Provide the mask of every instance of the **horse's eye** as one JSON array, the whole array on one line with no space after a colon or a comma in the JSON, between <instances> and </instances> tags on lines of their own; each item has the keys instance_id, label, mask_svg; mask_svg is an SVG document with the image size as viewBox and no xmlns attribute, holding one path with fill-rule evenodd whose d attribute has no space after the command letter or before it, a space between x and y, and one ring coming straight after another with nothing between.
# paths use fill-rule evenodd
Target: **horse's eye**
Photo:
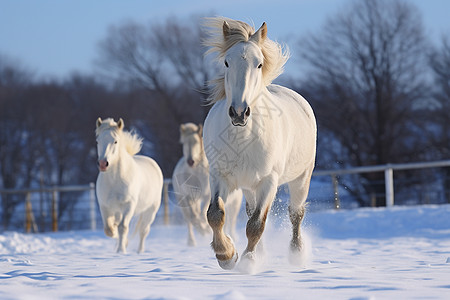
<instances>
[{"instance_id":1,"label":"horse's eye","mask_svg":"<svg viewBox=\"0 0 450 300\"><path fill-rule=\"evenodd\" d=\"M224 62L224 63L227 68L229 67L229 66L227 61Z\"/></svg>"},{"instance_id":2,"label":"horse's eye","mask_svg":"<svg viewBox=\"0 0 450 300\"><path fill-rule=\"evenodd\" d=\"M114 144L117 144L117 141L114 141Z\"/></svg>"},{"instance_id":3,"label":"horse's eye","mask_svg":"<svg viewBox=\"0 0 450 300\"><path fill-rule=\"evenodd\" d=\"M261 64L259 64L258 67L258 69L261 69L263 65Z\"/></svg>"}]
</instances>

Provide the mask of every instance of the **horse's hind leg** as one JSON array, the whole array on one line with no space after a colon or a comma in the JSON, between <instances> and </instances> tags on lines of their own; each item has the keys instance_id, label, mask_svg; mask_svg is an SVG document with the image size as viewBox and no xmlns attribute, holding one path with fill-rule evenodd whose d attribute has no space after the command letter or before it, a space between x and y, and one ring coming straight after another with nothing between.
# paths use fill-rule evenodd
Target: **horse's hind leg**
<instances>
[{"instance_id":1,"label":"horse's hind leg","mask_svg":"<svg viewBox=\"0 0 450 300\"><path fill-rule=\"evenodd\" d=\"M155 218L157 210L154 207L150 208L141 215L142 219L140 223L138 228L140 236L140 240L138 248L138 253L143 253L145 249L145 240L148 235L150 232L150 228Z\"/></svg>"},{"instance_id":2,"label":"horse's hind leg","mask_svg":"<svg viewBox=\"0 0 450 300\"><path fill-rule=\"evenodd\" d=\"M301 226L306 210L306 200L309 190L310 181L312 170L309 170L304 172L301 176L297 178L288 184L290 193L289 215L292 226L292 237L290 245L291 254L298 254L302 251L303 243L301 233Z\"/></svg>"}]
</instances>

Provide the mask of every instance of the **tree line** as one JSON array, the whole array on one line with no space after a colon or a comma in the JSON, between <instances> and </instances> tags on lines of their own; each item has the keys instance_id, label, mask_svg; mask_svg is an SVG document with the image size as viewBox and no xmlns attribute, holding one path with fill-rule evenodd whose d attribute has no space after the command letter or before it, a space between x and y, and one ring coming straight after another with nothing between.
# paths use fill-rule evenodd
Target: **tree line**
<instances>
[{"instance_id":1,"label":"tree line","mask_svg":"<svg viewBox=\"0 0 450 300\"><path fill-rule=\"evenodd\" d=\"M134 128L144 139L143 154L153 156L161 167L165 177L170 177L181 152L178 129L180 124L186 122L202 123L209 108L204 102L208 95L208 83L220 69L205 53L200 16L186 20L170 19L160 23L144 24L131 21L111 26L99 45L96 63L98 75L73 74L64 80L35 79L31 72L10 57L0 55L0 189L9 189L53 185L82 184L94 181L97 174L94 123L98 117L123 117L127 129ZM289 48L300 63L296 65L303 75L297 78L287 74L277 81L298 91L312 104L318 123L318 139L317 170L380 164L445 159L449 158L450 146L450 36L445 36L437 43L428 39L418 9L406 1L367 0L351 2L347 10L330 17L322 28L312 34L298 37L298 42ZM369 205L369 200L362 195L369 193L380 195L379 174L363 174L351 182L343 183L362 205ZM2 197L2 218L7 225L15 207L24 200L9 194ZM61 214L74 203L73 199L61 200L60 210ZM377 205L383 205L384 197L378 196ZM450 177L450 171L444 171L439 176ZM450 190L450 180L443 182Z\"/></svg>"}]
</instances>

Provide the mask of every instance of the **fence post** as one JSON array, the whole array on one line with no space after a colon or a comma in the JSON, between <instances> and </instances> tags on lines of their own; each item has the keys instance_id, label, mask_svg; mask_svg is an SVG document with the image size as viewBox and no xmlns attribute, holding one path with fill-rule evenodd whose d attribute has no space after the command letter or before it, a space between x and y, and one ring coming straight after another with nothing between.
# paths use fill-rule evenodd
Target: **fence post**
<instances>
[{"instance_id":1,"label":"fence post","mask_svg":"<svg viewBox=\"0 0 450 300\"><path fill-rule=\"evenodd\" d=\"M340 209L340 202L338 190L338 182L336 174L332 174L331 176L333 185L334 195L334 208L336 209Z\"/></svg>"},{"instance_id":2,"label":"fence post","mask_svg":"<svg viewBox=\"0 0 450 300\"><path fill-rule=\"evenodd\" d=\"M52 230L53 232L57 232L58 230L58 192L56 188L53 188L52 191Z\"/></svg>"},{"instance_id":3,"label":"fence post","mask_svg":"<svg viewBox=\"0 0 450 300\"><path fill-rule=\"evenodd\" d=\"M27 191L26 195L25 208L26 217L25 215L25 233L30 233L33 229L33 232L37 233L38 232L38 228L36 222L32 208L31 197L31 193Z\"/></svg>"},{"instance_id":4,"label":"fence post","mask_svg":"<svg viewBox=\"0 0 450 300\"><path fill-rule=\"evenodd\" d=\"M165 225L169 225L169 200L168 189L169 183L166 181L164 181L163 190L163 194L164 212L164 223Z\"/></svg>"},{"instance_id":5,"label":"fence post","mask_svg":"<svg viewBox=\"0 0 450 300\"><path fill-rule=\"evenodd\" d=\"M25 231L26 233L30 233L31 231L31 210L32 210L30 198L31 197L29 191L27 194L26 192L25 209Z\"/></svg>"},{"instance_id":6,"label":"fence post","mask_svg":"<svg viewBox=\"0 0 450 300\"><path fill-rule=\"evenodd\" d=\"M386 169L385 170L385 182L386 202L386 207L389 207L394 205L394 193L393 174L393 170L392 168L388 168Z\"/></svg>"},{"instance_id":7,"label":"fence post","mask_svg":"<svg viewBox=\"0 0 450 300\"><path fill-rule=\"evenodd\" d=\"M91 230L96 230L96 222L97 224L96 215L96 204L95 189L95 185L92 181L90 184L90 212L91 226Z\"/></svg>"}]
</instances>

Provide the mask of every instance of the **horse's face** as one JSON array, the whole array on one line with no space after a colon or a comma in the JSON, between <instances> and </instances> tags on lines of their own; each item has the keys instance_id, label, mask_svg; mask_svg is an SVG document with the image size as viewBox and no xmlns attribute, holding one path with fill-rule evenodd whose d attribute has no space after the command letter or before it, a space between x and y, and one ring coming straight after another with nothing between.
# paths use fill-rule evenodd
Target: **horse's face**
<instances>
[{"instance_id":1,"label":"horse's face","mask_svg":"<svg viewBox=\"0 0 450 300\"><path fill-rule=\"evenodd\" d=\"M97 139L97 144L98 162L99 170L103 172L107 171L108 167L112 165L117 161L119 154L119 150L120 146L117 132L113 130L106 130L101 132Z\"/></svg>"},{"instance_id":2,"label":"horse's face","mask_svg":"<svg viewBox=\"0 0 450 300\"><path fill-rule=\"evenodd\" d=\"M180 140L183 146L183 155L185 160L189 167L195 167L202 159L203 148L202 139L202 125L197 126L193 124L187 125L184 124L180 126L180 132L181 136Z\"/></svg>"},{"instance_id":3,"label":"horse's face","mask_svg":"<svg viewBox=\"0 0 450 300\"><path fill-rule=\"evenodd\" d=\"M224 65L225 63L225 91L228 104L228 112L231 122L235 126L245 126L251 113L251 107L255 100L259 95L263 86L263 69L264 57L259 45L264 41L266 34L266 27L264 23L263 25L255 34L251 36L248 42L242 42L235 45L229 49L225 56ZM224 27L224 35L226 31Z\"/></svg>"},{"instance_id":4,"label":"horse's face","mask_svg":"<svg viewBox=\"0 0 450 300\"><path fill-rule=\"evenodd\" d=\"M97 129L97 137L96 139L97 143L98 163L99 169L102 173L108 170L109 166L113 165L117 161L119 157L120 147L120 140L119 138L124 126L124 122L121 118L117 123L113 122L112 126L108 128L103 130L99 130L99 128L103 122L99 117L96 123Z\"/></svg>"},{"instance_id":5,"label":"horse's face","mask_svg":"<svg viewBox=\"0 0 450 300\"><path fill-rule=\"evenodd\" d=\"M229 108L228 113L234 126L245 126L250 115L251 111L251 105L253 101L258 95L261 89L262 81L262 70L263 56L259 47L253 42L243 42L236 45L229 50L226 56L225 62L225 90Z\"/></svg>"}]
</instances>

